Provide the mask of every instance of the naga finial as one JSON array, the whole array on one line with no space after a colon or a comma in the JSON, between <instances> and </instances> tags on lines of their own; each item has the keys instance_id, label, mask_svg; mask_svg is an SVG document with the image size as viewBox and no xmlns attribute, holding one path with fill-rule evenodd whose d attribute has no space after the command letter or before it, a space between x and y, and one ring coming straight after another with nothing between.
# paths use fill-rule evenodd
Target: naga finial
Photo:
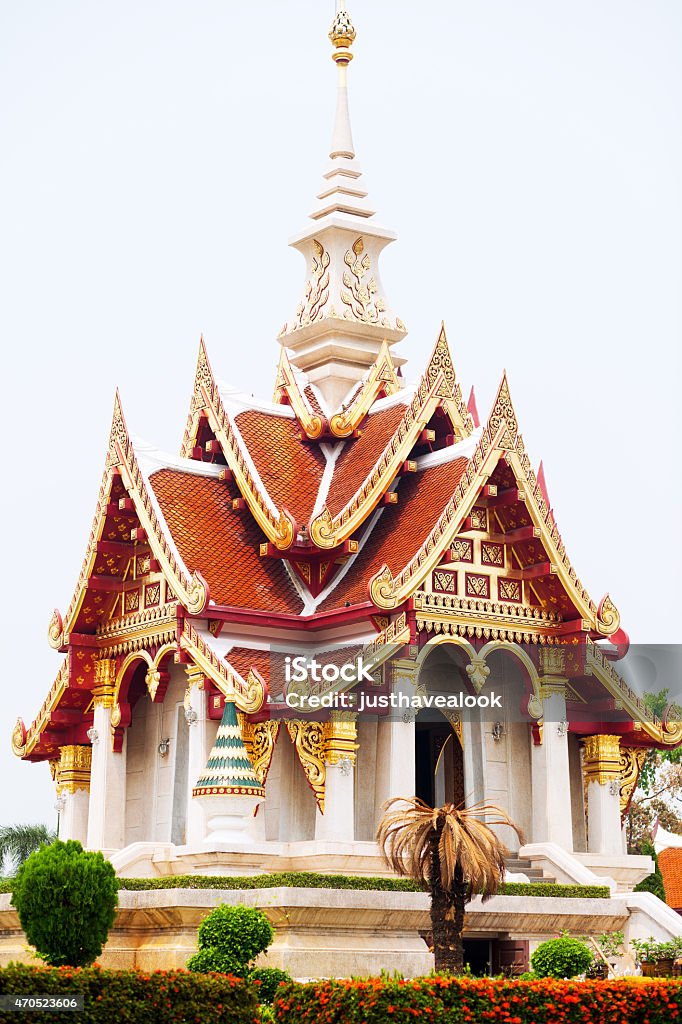
<instances>
[{"instance_id":1,"label":"naga finial","mask_svg":"<svg viewBox=\"0 0 682 1024\"><path fill-rule=\"evenodd\" d=\"M345 0L338 0L336 14L329 33L329 38L334 47L332 58L338 66L347 66L352 59L353 55L350 48L356 37L356 32L351 19L345 7Z\"/></svg>"}]
</instances>

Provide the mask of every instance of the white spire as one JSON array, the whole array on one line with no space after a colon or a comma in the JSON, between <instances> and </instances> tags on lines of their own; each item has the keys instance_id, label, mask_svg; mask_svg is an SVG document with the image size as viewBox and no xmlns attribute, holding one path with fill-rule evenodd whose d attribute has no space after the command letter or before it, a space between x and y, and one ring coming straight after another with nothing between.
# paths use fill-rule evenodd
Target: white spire
<instances>
[{"instance_id":1,"label":"white spire","mask_svg":"<svg viewBox=\"0 0 682 1024\"><path fill-rule=\"evenodd\" d=\"M356 32L343 0L338 0L336 14L329 36L334 47L332 58L337 66L337 95L336 112L330 154L330 165L324 174L325 184L317 197L318 201L311 215L311 219L318 221L324 217L338 213L365 220L375 214L366 201L367 191L360 182L362 172L356 161L350 119L348 92L348 66L353 57L351 46L356 37Z\"/></svg>"},{"instance_id":2,"label":"white spire","mask_svg":"<svg viewBox=\"0 0 682 1024\"><path fill-rule=\"evenodd\" d=\"M396 238L394 233L374 223L374 210L369 206L360 168L356 160L349 113L347 77L356 32L343 0L337 0L336 13L329 34L333 47L332 58L337 66L337 101L329 164L324 176L324 184L310 217L314 223L289 241L305 256L308 267L308 280L294 320L284 325L278 339L291 353L291 362L320 387L330 407L337 409L351 387L362 379L377 357L385 340L390 346L403 338L407 330L386 301L378 272L378 258L384 247ZM394 366L405 361L393 356Z\"/></svg>"}]
</instances>

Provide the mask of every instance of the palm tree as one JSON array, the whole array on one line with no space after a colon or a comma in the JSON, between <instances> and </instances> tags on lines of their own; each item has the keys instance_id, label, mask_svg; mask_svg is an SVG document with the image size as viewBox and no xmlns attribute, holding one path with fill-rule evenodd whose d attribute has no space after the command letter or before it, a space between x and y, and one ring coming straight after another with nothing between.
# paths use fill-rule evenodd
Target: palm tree
<instances>
[{"instance_id":1,"label":"palm tree","mask_svg":"<svg viewBox=\"0 0 682 1024\"><path fill-rule=\"evenodd\" d=\"M377 840L388 866L398 874L412 877L431 892L431 918L436 972L463 973L463 932L465 905L472 895L481 894L485 900L495 894L504 878L506 848L489 826L504 825L512 828L523 842L522 832L498 807L481 803L468 807L447 804L433 809L417 797L391 799L384 806L384 815L377 830ZM390 810L398 803L399 809Z\"/></svg>"},{"instance_id":2,"label":"palm tree","mask_svg":"<svg viewBox=\"0 0 682 1024\"><path fill-rule=\"evenodd\" d=\"M52 831L42 824L23 824L0 827L0 875L13 874L32 852L38 849L44 844L51 844L57 837L56 833Z\"/></svg>"}]
</instances>

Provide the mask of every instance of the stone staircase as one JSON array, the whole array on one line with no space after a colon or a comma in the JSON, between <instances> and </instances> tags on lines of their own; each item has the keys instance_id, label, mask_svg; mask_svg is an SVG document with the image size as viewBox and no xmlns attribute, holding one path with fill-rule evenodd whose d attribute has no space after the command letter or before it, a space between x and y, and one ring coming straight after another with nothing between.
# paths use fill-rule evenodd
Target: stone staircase
<instances>
[{"instance_id":1,"label":"stone staircase","mask_svg":"<svg viewBox=\"0 0 682 1024\"><path fill-rule=\"evenodd\" d=\"M540 883L549 884L556 884L556 878L545 876L540 868L532 866L531 861L526 859L511 856L506 858L506 867L507 871L514 874L521 873L527 876L531 884L536 884Z\"/></svg>"}]
</instances>

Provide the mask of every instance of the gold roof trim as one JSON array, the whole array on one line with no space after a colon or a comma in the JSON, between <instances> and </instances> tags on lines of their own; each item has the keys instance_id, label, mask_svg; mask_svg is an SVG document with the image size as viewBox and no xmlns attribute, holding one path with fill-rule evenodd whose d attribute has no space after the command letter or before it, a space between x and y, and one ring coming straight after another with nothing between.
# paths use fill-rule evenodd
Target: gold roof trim
<instances>
[{"instance_id":1,"label":"gold roof trim","mask_svg":"<svg viewBox=\"0 0 682 1024\"><path fill-rule=\"evenodd\" d=\"M285 348L282 348L278 368L273 399L276 404L282 404L286 397L299 422L307 437L312 440L319 438L325 431L326 423L324 419L314 413L299 386Z\"/></svg>"},{"instance_id":2,"label":"gold roof trim","mask_svg":"<svg viewBox=\"0 0 682 1024\"><path fill-rule=\"evenodd\" d=\"M38 742L41 734L47 723L50 715L57 707L64 693L69 685L68 657L63 660L58 673L38 713L30 726L26 729L22 719L18 719L12 734L12 750L15 755L23 759L29 756Z\"/></svg>"},{"instance_id":3,"label":"gold roof trim","mask_svg":"<svg viewBox=\"0 0 682 1024\"><path fill-rule=\"evenodd\" d=\"M360 387L347 408L331 417L329 427L332 434L337 437L344 438L349 437L359 425L370 410L382 389L387 397L400 391L400 382L395 369L388 344L385 340L366 379Z\"/></svg>"},{"instance_id":4,"label":"gold roof trim","mask_svg":"<svg viewBox=\"0 0 682 1024\"><path fill-rule=\"evenodd\" d=\"M468 436L473 428L472 420L463 404L444 328L442 328L428 364L415 393L390 441L361 486L338 514L333 517L326 505L310 524L309 531L313 541L319 548L330 549L348 539L372 512L393 480L438 406L446 409L453 423L453 430L457 422L460 436Z\"/></svg>"},{"instance_id":5,"label":"gold roof trim","mask_svg":"<svg viewBox=\"0 0 682 1024\"><path fill-rule=\"evenodd\" d=\"M133 503L135 513L145 531L153 555L159 564L160 570L178 598L192 615L202 612L209 600L207 585L198 571L189 576L180 564L163 531L137 460L124 418L118 392L116 392L108 452L94 517L80 574L68 609L62 620L58 610L54 612L48 628L48 639L51 646L60 650L68 641L68 635L80 611L97 554L97 544L102 535L107 515L107 505L114 473L119 470L124 485Z\"/></svg>"},{"instance_id":6,"label":"gold roof trim","mask_svg":"<svg viewBox=\"0 0 682 1024\"><path fill-rule=\"evenodd\" d=\"M238 710L247 714L259 711L264 702L266 690L265 682L255 669L250 669L246 681L242 679L227 662L217 656L190 622L186 620L179 641L179 648L186 652L197 667L211 680L227 700L234 702Z\"/></svg>"},{"instance_id":7,"label":"gold roof trim","mask_svg":"<svg viewBox=\"0 0 682 1024\"><path fill-rule=\"evenodd\" d=\"M644 701L626 682L618 673L596 644L588 638L586 644L586 673L592 674L622 706L633 721L641 723L642 729L655 742L672 747L679 746L682 742L682 721L666 722L655 717L649 721Z\"/></svg>"},{"instance_id":8,"label":"gold roof trim","mask_svg":"<svg viewBox=\"0 0 682 1024\"><path fill-rule=\"evenodd\" d=\"M296 530L295 521L286 509L281 510L277 516L271 511L264 495L257 486L224 407L208 358L204 342L202 337L200 344L192 399L181 450L182 457L189 458L195 443L198 422L202 411L207 414L211 428L219 442L228 467L254 518L269 540L280 550L288 549L294 542Z\"/></svg>"},{"instance_id":9,"label":"gold roof trim","mask_svg":"<svg viewBox=\"0 0 682 1024\"><path fill-rule=\"evenodd\" d=\"M576 606L579 617L586 619L594 630L606 636L612 635L620 627L620 614L607 594L597 608L579 579L569 560L552 514L548 506L526 453L510 394L507 379L504 373L490 416L461 480L426 541L395 577L385 563L370 581L370 595L377 607L388 610L394 608L412 595L433 568L441 561L444 551L449 547L498 461L503 454L525 496L525 502L534 525L540 529L540 537L550 561L556 565L559 579Z\"/></svg>"}]
</instances>

